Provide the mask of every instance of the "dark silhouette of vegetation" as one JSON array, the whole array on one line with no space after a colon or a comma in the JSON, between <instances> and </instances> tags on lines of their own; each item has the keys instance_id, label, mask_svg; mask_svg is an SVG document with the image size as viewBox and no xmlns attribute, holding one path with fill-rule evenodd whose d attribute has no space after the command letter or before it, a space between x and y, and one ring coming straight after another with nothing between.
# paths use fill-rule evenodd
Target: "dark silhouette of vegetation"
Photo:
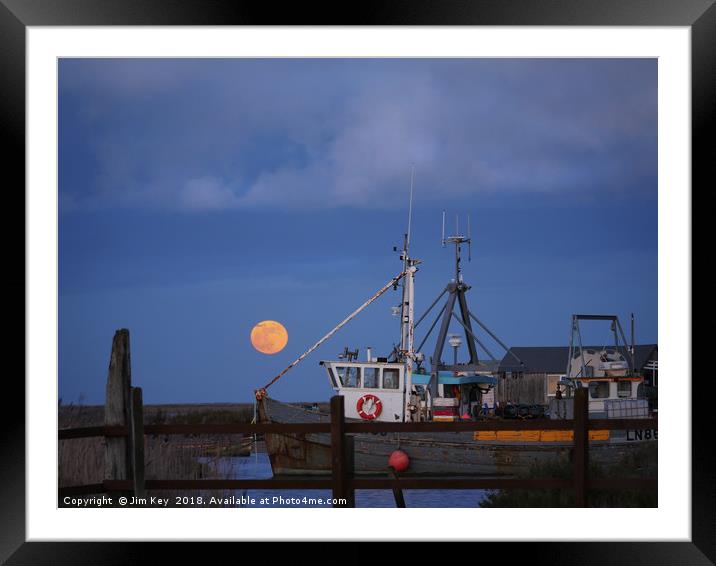
<instances>
[{"instance_id":1,"label":"dark silhouette of vegetation","mask_svg":"<svg viewBox=\"0 0 716 566\"><path fill-rule=\"evenodd\" d=\"M250 423L253 418L253 407L250 405L237 405L235 409L219 409L207 408L195 409L184 411L170 411L160 406L152 413L147 414L148 419L146 424L215 424L238 423Z\"/></svg>"},{"instance_id":2,"label":"dark silhouette of vegetation","mask_svg":"<svg viewBox=\"0 0 716 566\"><path fill-rule=\"evenodd\" d=\"M490 491L480 503L480 507L574 507L574 492L570 489L515 489ZM600 478L657 477L657 450L656 443L645 443L629 453L613 465L607 466L591 463L589 469L589 478ZM657 489L642 488L644 489L590 490L588 494L588 507L658 507ZM572 479L571 463L554 463L534 464L523 477L536 479L541 478Z\"/></svg>"}]
</instances>

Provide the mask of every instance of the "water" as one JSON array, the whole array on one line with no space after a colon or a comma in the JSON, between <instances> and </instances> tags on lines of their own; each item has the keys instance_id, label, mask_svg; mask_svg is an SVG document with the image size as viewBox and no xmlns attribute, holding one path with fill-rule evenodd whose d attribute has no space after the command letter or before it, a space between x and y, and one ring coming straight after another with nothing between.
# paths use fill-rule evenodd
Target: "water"
<instances>
[{"instance_id":1,"label":"water","mask_svg":"<svg viewBox=\"0 0 716 566\"><path fill-rule=\"evenodd\" d=\"M316 489L307 489L303 490L242 490L234 494L238 499L241 495L254 501L240 506L251 507L280 507L285 508L308 507L331 507L331 504L319 503L319 499L326 500L332 496L330 490ZM486 490L403 490L406 507L441 508L475 508L486 495ZM273 476L267 453L255 453L247 457L225 458L221 460L219 473L224 477L229 477L233 479L267 479ZM392 490L355 490L356 507L369 508L387 508L396 507Z\"/></svg>"}]
</instances>

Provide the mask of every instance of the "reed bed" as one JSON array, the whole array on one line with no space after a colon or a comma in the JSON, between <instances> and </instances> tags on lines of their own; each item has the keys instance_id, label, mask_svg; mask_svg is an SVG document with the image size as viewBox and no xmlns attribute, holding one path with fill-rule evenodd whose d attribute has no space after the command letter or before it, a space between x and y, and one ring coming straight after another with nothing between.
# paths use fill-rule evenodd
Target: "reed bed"
<instances>
[{"instance_id":1,"label":"reed bed","mask_svg":"<svg viewBox=\"0 0 716 566\"><path fill-rule=\"evenodd\" d=\"M480 507L572 507L574 503L574 492L570 489L512 489L510 490L490 490L485 498L480 503ZM591 462L589 468L589 476L595 478L634 478L657 477L657 443L646 443L631 451L609 466ZM649 508L658 507L658 493L656 489L644 488L627 490L589 490L588 507L611 507L624 508L628 507ZM573 471L571 464L564 462L550 462L534 465L521 477L533 479L546 478L571 479Z\"/></svg>"},{"instance_id":2,"label":"reed bed","mask_svg":"<svg viewBox=\"0 0 716 566\"><path fill-rule=\"evenodd\" d=\"M222 464L222 459L244 453L248 440L238 435L147 435L145 439L145 479L231 479L231 468ZM104 478L104 459L105 441L103 437L59 440L58 469L60 487L101 483ZM160 408L145 407L145 424L188 424L230 422L249 422L254 414L250 406L239 406L234 410L228 409L214 410L206 408L187 412L170 411ZM102 425L103 407L66 406L60 408L59 419L60 428L71 428ZM225 498L235 493L223 490L213 490L200 493L187 491L159 490L147 492L147 497L155 496L169 499L171 507L175 504L175 496L195 496Z\"/></svg>"}]
</instances>

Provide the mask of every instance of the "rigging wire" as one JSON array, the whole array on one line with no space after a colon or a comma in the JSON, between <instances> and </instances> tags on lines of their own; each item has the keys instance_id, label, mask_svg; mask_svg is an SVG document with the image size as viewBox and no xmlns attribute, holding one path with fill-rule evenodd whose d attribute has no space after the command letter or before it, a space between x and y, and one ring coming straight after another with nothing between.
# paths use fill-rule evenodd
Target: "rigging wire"
<instances>
[{"instance_id":1,"label":"rigging wire","mask_svg":"<svg viewBox=\"0 0 716 566\"><path fill-rule=\"evenodd\" d=\"M266 390L323 343L332 336L342 327L390 288L394 286L405 276L407 272L403 271L391 280L342 321L290 364L263 387L255 391L256 400L262 399L266 394Z\"/></svg>"}]
</instances>

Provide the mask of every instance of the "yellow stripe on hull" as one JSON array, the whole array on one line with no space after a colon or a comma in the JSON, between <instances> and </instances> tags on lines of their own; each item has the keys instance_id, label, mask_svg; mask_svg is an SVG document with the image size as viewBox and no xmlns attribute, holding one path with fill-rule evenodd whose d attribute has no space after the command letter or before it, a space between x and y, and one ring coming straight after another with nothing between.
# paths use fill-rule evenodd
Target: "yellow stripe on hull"
<instances>
[{"instance_id":1,"label":"yellow stripe on hull","mask_svg":"<svg viewBox=\"0 0 716 566\"><path fill-rule=\"evenodd\" d=\"M531 442L569 442L573 441L573 431L547 430L528 430L524 431L474 431L474 440L483 441L508 441ZM610 434L610 430L589 430L589 441L598 441L609 440Z\"/></svg>"}]
</instances>

